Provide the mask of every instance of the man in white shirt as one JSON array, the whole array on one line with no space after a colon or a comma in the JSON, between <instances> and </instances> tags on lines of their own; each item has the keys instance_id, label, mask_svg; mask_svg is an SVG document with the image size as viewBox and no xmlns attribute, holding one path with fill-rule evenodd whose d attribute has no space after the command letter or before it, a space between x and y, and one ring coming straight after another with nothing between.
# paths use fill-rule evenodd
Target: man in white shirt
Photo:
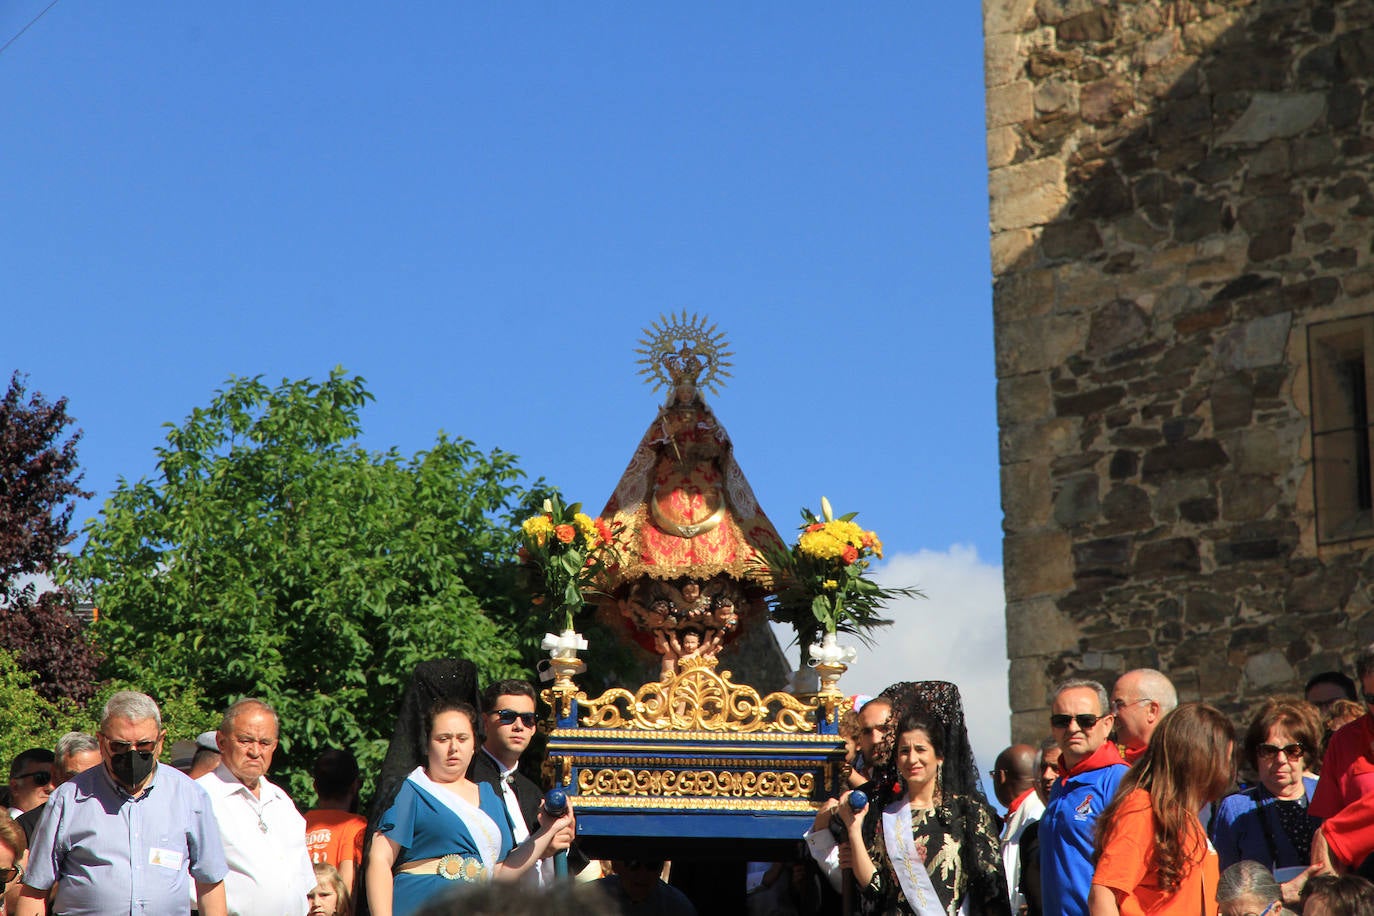
<instances>
[{"instance_id":1,"label":"man in white shirt","mask_svg":"<svg viewBox=\"0 0 1374 916\"><path fill-rule=\"evenodd\" d=\"M305 844L305 823L289 796L265 777L278 741L278 719L272 707L258 699L243 699L228 707L216 735L222 759L218 768L196 780L209 794L223 842L229 873L225 883L229 916L306 916L308 909L307 894L317 883Z\"/></svg>"},{"instance_id":2,"label":"man in white shirt","mask_svg":"<svg viewBox=\"0 0 1374 916\"><path fill-rule=\"evenodd\" d=\"M475 753L467 777L476 782L487 782L505 802L510 826L517 844L521 843L534 831L538 830L538 811L542 793L539 786L517 770L519 760L535 733L536 719L534 689L523 680L503 680L489 684L482 696L485 736L483 746ZM553 879L553 861L546 859L529 872L537 882L547 883Z\"/></svg>"},{"instance_id":3,"label":"man in white shirt","mask_svg":"<svg viewBox=\"0 0 1374 916\"><path fill-rule=\"evenodd\" d=\"M1004 871L1014 914L1020 911L1026 905L1019 888L1020 864L1020 842L1027 827L1039 820L1044 811L1044 804L1036 792L1036 749L1030 745L1018 744L1004 749L997 757L991 773L996 800L1008 809L1000 839Z\"/></svg>"}]
</instances>

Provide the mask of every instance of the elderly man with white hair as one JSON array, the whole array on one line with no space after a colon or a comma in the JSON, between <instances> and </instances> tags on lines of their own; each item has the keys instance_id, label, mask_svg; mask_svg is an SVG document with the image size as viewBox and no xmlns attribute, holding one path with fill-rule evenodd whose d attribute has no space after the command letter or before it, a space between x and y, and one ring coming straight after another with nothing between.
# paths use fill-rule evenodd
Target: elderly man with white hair
<instances>
[{"instance_id":1,"label":"elderly man with white hair","mask_svg":"<svg viewBox=\"0 0 1374 916\"><path fill-rule=\"evenodd\" d=\"M209 794L224 842L228 869L226 884L227 908L230 916L306 916L309 905L306 896L317 882L307 850L305 821L286 792L266 777L278 742L279 724L275 709L260 699L249 698L238 701L226 709L216 736L222 758L219 767L195 781Z\"/></svg>"},{"instance_id":2,"label":"elderly man with white hair","mask_svg":"<svg viewBox=\"0 0 1374 916\"><path fill-rule=\"evenodd\" d=\"M1159 721L1179 703L1174 685L1163 673L1154 669L1142 668L1125 672L1116 681L1111 694L1111 708L1115 716L1116 738L1127 763L1132 763L1143 754Z\"/></svg>"},{"instance_id":3,"label":"elderly man with white hair","mask_svg":"<svg viewBox=\"0 0 1374 916\"><path fill-rule=\"evenodd\" d=\"M18 916L42 916L50 890L56 885L51 911L75 916L187 912L193 893L201 916L226 916L223 879L228 872L217 826L205 791L178 770L158 763L165 735L156 703L144 694L123 690L111 696L104 709L98 735L101 763L73 777L54 791L36 831L17 911Z\"/></svg>"}]
</instances>

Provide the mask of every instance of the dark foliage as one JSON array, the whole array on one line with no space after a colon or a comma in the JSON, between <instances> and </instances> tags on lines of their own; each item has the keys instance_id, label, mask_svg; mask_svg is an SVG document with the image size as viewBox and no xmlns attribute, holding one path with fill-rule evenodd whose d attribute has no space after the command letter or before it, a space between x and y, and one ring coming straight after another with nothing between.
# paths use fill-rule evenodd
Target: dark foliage
<instances>
[{"instance_id":1,"label":"dark foliage","mask_svg":"<svg viewBox=\"0 0 1374 916\"><path fill-rule=\"evenodd\" d=\"M18 575L50 571L61 549L73 539L69 529L75 498L89 498L92 494L80 489L81 474L77 474L76 447L81 431L74 431L64 440L64 434L71 421L66 412L66 398L50 403L38 392L26 401L24 377L16 371L0 405L0 585L8 596Z\"/></svg>"},{"instance_id":2,"label":"dark foliage","mask_svg":"<svg viewBox=\"0 0 1374 916\"><path fill-rule=\"evenodd\" d=\"M76 447L81 431L67 431L72 422L66 411L66 398L49 403L39 392L28 398L22 374L15 372L0 405L0 646L12 652L21 667L37 676L33 688L49 700L65 697L81 703L93 696L98 659L87 639L81 622L73 615L75 600L65 589L39 595L30 574L55 574L66 558L61 550L74 538L69 528L75 500L92 495L80 487L81 474L77 473Z\"/></svg>"}]
</instances>

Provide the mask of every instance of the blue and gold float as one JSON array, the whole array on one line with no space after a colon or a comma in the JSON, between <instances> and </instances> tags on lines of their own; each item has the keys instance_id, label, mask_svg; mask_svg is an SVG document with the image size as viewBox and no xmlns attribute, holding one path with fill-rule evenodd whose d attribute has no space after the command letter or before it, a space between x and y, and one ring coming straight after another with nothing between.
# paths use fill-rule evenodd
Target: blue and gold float
<instances>
[{"instance_id":1,"label":"blue and gold float","mask_svg":"<svg viewBox=\"0 0 1374 916\"><path fill-rule=\"evenodd\" d=\"M804 700L783 691L762 696L750 686L733 684L729 671L717 671L718 660L710 656L684 660L669 679L646 684L634 692L616 687L590 700L562 675L542 696L556 712L556 723L548 737L545 780L570 792L577 810L579 844L591 856L666 858L696 854L740 855L763 861L787 858L812 821L821 802L839 792L845 747L832 728L844 700L834 687Z\"/></svg>"},{"instance_id":2,"label":"blue and gold float","mask_svg":"<svg viewBox=\"0 0 1374 916\"><path fill-rule=\"evenodd\" d=\"M733 679L722 658L734 665L749 658L738 646L762 639L778 654L767 624L770 601L789 584L779 581L779 559L789 555L735 460L730 439L703 398L729 374L724 341L713 327L685 314L655 326L642 343L644 373L669 392L598 519L552 501L544 514L526 521L524 558L543 576L542 593L564 612L562 632L545 637L552 683L541 694L550 711L544 772L546 785L567 791L577 813L578 846L591 858L738 858L762 861L789 860L823 802L841 791L846 754L837 725L847 703L836 684L854 653L835 644L835 621L826 626L809 618L810 596L803 611L820 645L799 639L815 673L812 683L765 693ZM658 677L633 690L616 687L590 698L572 679L586 671L579 654L587 644L574 628L574 615L589 596L596 602L598 618L658 666Z\"/></svg>"}]
</instances>

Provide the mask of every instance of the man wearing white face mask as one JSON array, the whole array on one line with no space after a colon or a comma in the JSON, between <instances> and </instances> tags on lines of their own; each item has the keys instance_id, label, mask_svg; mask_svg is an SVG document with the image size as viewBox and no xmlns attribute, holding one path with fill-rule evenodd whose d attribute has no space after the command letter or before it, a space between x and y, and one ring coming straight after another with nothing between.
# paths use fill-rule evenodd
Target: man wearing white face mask
<instances>
[{"instance_id":1,"label":"man wearing white face mask","mask_svg":"<svg viewBox=\"0 0 1374 916\"><path fill-rule=\"evenodd\" d=\"M179 771L156 763L165 735L156 703L144 694L126 691L114 694L105 706L98 735L102 763L77 775L54 791L35 834L17 916L42 916L50 888L57 884L52 911L76 916L108 916L114 914L186 912L193 891L201 916L225 916L224 878L227 872L219 831L205 791Z\"/></svg>"}]
</instances>

